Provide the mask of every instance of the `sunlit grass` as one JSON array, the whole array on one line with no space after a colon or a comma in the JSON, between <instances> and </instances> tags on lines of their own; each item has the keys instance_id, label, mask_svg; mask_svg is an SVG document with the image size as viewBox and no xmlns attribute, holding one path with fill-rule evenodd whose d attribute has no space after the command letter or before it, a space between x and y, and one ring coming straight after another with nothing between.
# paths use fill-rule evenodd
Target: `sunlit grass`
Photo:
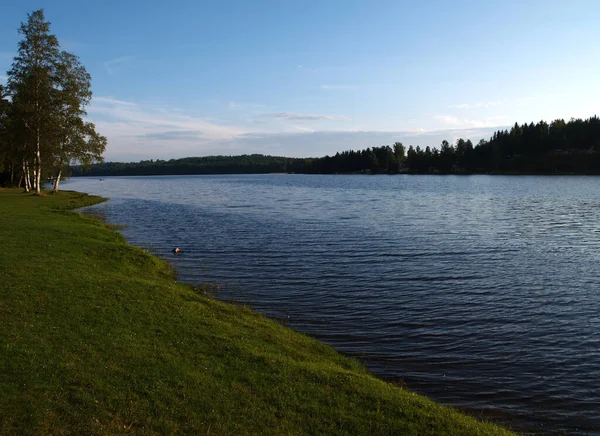
<instances>
[{"instance_id":1,"label":"sunlit grass","mask_svg":"<svg viewBox=\"0 0 600 436\"><path fill-rule=\"evenodd\" d=\"M15 190L0 190L0 434L108 434L119 433L168 434L172 433L225 434L509 434L506 430L478 421L370 375L362 365L335 352L332 348L242 307L223 303L206 296L215 290L177 283L169 265L140 249L127 245L123 237L97 218L67 210L103 200L70 191L38 198Z\"/></svg>"}]
</instances>

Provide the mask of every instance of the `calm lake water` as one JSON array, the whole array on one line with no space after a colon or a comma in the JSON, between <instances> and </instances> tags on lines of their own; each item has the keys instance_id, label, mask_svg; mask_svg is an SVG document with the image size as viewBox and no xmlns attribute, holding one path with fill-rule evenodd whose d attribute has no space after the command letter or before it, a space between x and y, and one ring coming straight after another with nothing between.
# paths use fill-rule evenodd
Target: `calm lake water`
<instances>
[{"instance_id":1,"label":"calm lake water","mask_svg":"<svg viewBox=\"0 0 600 436\"><path fill-rule=\"evenodd\" d=\"M110 197L112 201L92 208L114 222L128 226L122 231L129 241L173 262L183 282L217 282L224 285L219 297L242 302L301 331L306 332L361 360L375 373L440 401L505 423L520 430L544 433L600 434L600 177L386 176L233 175L229 176L140 177L95 179L78 177L64 184L63 189L72 189ZM169 252L175 245L182 249L180 256Z\"/></svg>"}]
</instances>

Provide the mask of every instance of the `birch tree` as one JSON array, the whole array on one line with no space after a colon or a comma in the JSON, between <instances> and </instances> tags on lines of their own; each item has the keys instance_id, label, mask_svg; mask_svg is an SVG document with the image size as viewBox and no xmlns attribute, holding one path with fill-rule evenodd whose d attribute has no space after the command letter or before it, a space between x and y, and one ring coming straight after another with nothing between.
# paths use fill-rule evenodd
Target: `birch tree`
<instances>
[{"instance_id":1,"label":"birch tree","mask_svg":"<svg viewBox=\"0 0 600 436\"><path fill-rule=\"evenodd\" d=\"M63 139L58 150L57 154L55 154L56 166L53 190L54 194L58 192L59 184L65 170L68 169L70 164L80 164L87 168L94 163L103 161L102 155L106 149L107 139L96 131L95 125L89 122L85 122L80 118L74 118L68 128L68 133Z\"/></svg>"},{"instance_id":2,"label":"birch tree","mask_svg":"<svg viewBox=\"0 0 600 436\"><path fill-rule=\"evenodd\" d=\"M93 124L85 122L83 118L86 114L85 108L90 102L92 96L91 87L91 78L77 56L61 50L57 38L50 33L50 23L45 20L43 9L29 13L27 23L22 23L19 30L23 37L18 46L18 51L8 75L7 87L11 97L13 109L12 114L15 143L20 150L25 191L30 190L31 170L33 174L33 187L37 196L41 194L42 170L51 170L56 172L54 192L58 191L58 184L65 168L72 162L82 163L85 165L102 160L102 154L106 147L106 139L97 133Z\"/></svg>"},{"instance_id":3,"label":"birch tree","mask_svg":"<svg viewBox=\"0 0 600 436\"><path fill-rule=\"evenodd\" d=\"M36 195L40 195L41 188L42 160L43 153L51 148L51 137L49 133L52 129L56 114L54 102L56 75L60 52L57 38L50 33L50 23L45 20L43 10L38 10L28 15L28 21L21 24L19 31L24 37L19 43L18 51L8 75L7 85L18 115L26 131L26 144L32 144L33 158L34 188ZM24 158L23 166L25 171L28 164Z\"/></svg>"},{"instance_id":4,"label":"birch tree","mask_svg":"<svg viewBox=\"0 0 600 436\"><path fill-rule=\"evenodd\" d=\"M102 154L105 150L107 142L105 138L98 134L93 123L85 122L81 118L87 114L85 108L89 103L92 97L91 86L91 77L75 55L63 51L60 55L60 59L57 70L57 77L58 87L56 100L57 104L57 123L55 127L56 139L56 144L53 151L54 168L55 174L53 192L57 192L63 172L71 163L80 163L86 166L102 161Z\"/></svg>"}]
</instances>

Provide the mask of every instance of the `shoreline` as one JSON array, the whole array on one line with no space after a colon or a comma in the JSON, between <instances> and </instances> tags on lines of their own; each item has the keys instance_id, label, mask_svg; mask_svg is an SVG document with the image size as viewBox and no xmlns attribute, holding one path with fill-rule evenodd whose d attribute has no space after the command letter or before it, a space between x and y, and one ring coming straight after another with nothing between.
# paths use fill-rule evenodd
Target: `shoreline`
<instances>
[{"instance_id":1,"label":"shoreline","mask_svg":"<svg viewBox=\"0 0 600 436\"><path fill-rule=\"evenodd\" d=\"M474 417L479 416L476 419L492 422L497 424L509 422L509 418L513 417L511 414L497 409L487 409L465 408L447 405L470 417ZM335 347L322 340L316 335L298 330L290 326L286 323L284 318L273 317L256 310L251 307L251 303L238 300L231 298L221 298L209 292L209 297L225 303L240 307L248 307L252 311L258 313L275 322L302 335L306 335L317 341L335 349ZM348 359L356 359L376 378L390 384L403 387L417 394L436 401L421 390L415 390L402 379L397 377L389 377L379 374L374 370L369 369L367 363L363 363L359 357L352 357L340 351L335 350ZM176 265L171 263L168 258L166 258L157 253L144 249L152 255L168 263L172 266L177 278L179 274L176 270ZM263 174L221 174L224 175L298 175L303 173L265 173ZM201 283L202 286L208 286L212 289L218 288L221 284L212 283ZM340 174L341 175L369 175L358 173ZM201 176L201 174L190 174L189 176ZM129 177L127 176L112 176L115 177ZM323 175L335 175L333 174L320 174ZM146 177L144 176L131 176L134 177ZM150 177L161 177L160 176L147 176ZM120 224L112 224L116 226L120 226ZM164 175L170 177L174 175ZM109 197L106 201L110 201ZM445 403L437 403L445 405Z\"/></svg>"},{"instance_id":2,"label":"shoreline","mask_svg":"<svg viewBox=\"0 0 600 436\"><path fill-rule=\"evenodd\" d=\"M404 176L453 176L465 177L474 176L500 176L523 177L599 177L600 173L570 173L566 172L540 173L497 172L479 173L427 173L411 172L389 173L362 173L358 172L340 173L327 173L275 172L266 172L264 173L200 173L178 174L136 174L111 175L97 174L91 175L81 174L69 176L75 178L93 178L116 177L178 177L201 176L253 176L276 175L284 175L331 176Z\"/></svg>"},{"instance_id":3,"label":"shoreline","mask_svg":"<svg viewBox=\"0 0 600 436\"><path fill-rule=\"evenodd\" d=\"M0 264L8 272L7 285L10 291L0 303L0 308L9 307L3 328L9 345L0 351L0 364L5 395L0 406L7 411L0 429L4 432L88 431L106 433L125 427L137 431L162 432L198 431L267 433L430 434L510 434L507 430L475 419L374 377L360 364L325 345L246 308L205 297L206 289L178 283L167 262L127 243L120 233L92 216L66 210L106 200L72 192L62 192L55 196L34 197L9 190L0 192L0 220L8 245ZM31 250L21 232L44 242L38 255L23 259L23 250ZM22 322L32 326L23 331Z\"/></svg>"}]
</instances>

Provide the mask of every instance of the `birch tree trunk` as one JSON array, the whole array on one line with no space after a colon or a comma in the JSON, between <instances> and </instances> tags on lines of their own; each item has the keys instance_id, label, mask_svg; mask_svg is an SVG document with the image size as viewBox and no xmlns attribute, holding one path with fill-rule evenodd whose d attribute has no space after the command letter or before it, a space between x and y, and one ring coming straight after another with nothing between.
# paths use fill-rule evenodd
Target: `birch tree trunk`
<instances>
[{"instance_id":1,"label":"birch tree trunk","mask_svg":"<svg viewBox=\"0 0 600 436\"><path fill-rule=\"evenodd\" d=\"M30 165L28 161L26 164L27 173L26 174L27 185L28 189L27 192L33 190L33 184L32 186L33 181L32 179Z\"/></svg>"},{"instance_id":2,"label":"birch tree trunk","mask_svg":"<svg viewBox=\"0 0 600 436\"><path fill-rule=\"evenodd\" d=\"M30 182L32 191L35 191L36 185L35 183L37 179L36 176L36 170L37 166L34 159L34 163L32 172L32 176Z\"/></svg>"},{"instance_id":3,"label":"birch tree trunk","mask_svg":"<svg viewBox=\"0 0 600 436\"><path fill-rule=\"evenodd\" d=\"M25 160L23 160L23 172L24 186L25 192L30 192L30 186L29 169Z\"/></svg>"},{"instance_id":4,"label":"birch tree trunk","mask_svg":"<svg viewBox=\"0 0 600 436\"><path fill-rule=\"evenodd\" d=\"M35 195L41 195L41 183L40 185L41 177L41 164L40 141L40 132L38 127L37 131L36 144L35 173Z\"/></svg>"},{"instance_id":5,"label":"birch tree trunk","mask_svg":"<svg viewBox=\"0 0 600 436\"><path fill-rule=\"evenodd\" d=\"M53 188L53 192L54 194L58 193L58 189L62 171L60 168L59 170L56 177Z\"/></svg>"}]
</instances>

